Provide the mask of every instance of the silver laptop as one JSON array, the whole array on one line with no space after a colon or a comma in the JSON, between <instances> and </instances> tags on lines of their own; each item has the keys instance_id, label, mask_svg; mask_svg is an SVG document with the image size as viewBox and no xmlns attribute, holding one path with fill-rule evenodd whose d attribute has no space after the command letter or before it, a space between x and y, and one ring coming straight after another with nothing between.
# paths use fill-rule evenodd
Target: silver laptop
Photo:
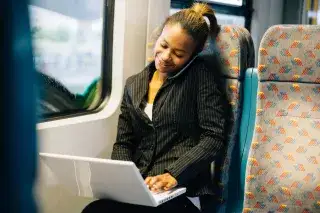
<instances>
[{"instance_id":1,"label":"silver laptop","mask_svg":"<svg viewBox=\"0 0 320 213\"><path fill-rule=\"evenodd\" d=\"M121 202L126 203L155 207L180 195L186 192L186 188L175 188L171 190L155 194L150 191L144 181L138 169L133 162L94 158L66 155L44 153L40 153L40 160L41 164L49 169L51 174L59 184L63 184L70 192L78 196L89 197L101 199L109 199Z\"/></svg>"}]
</instances>

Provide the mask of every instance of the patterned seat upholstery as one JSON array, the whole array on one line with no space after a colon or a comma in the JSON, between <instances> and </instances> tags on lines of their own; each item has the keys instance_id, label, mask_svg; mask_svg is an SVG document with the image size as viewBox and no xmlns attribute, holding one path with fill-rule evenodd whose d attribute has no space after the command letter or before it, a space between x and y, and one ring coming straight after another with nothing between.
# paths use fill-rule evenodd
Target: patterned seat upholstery
<instances>
[{"instance_id":1,"label":"patterned seat upholstery","mask_svg":"<svg viewBox=\"0 0 320 213\"><path fill-rule=\"evenodd\" d=\"M219 212L223 213L234 212L234 209L238 194L237 190L239 187L240 166L239 145L239 126L241 117L242 99L242 91L244 75L247 69L254 66L254 49L252 39L249 32L244 28L236 26L228 26L226 25L221 27L221 31L216 41L216 47L212 44L201 54L209 54L205 52L217 53L223 65L221 76L223 86L225 87L226 94L232 110L231 115L227 145L227 146L220 158L217 159L214 163L214 171L213 182L215 186L216 197L215 212ZM213 50L216 48L218 51Z\"/></svg>"},{"instance_id":2,"label":"patterned seat upholstery","mask_svg":"<svg viewBox=\"0 0 320 213\"><path fill-rule=\"evenodd\" d=\"M286 26L272 26L265 34L260 45L258 63L258 88L256 118L255 128L247 165L244 207L243 212L248 213L254 212L273 213L279 212L302 213L320 212L320 39L320 26L284 25Z\"/></svg>"}]
</instances>

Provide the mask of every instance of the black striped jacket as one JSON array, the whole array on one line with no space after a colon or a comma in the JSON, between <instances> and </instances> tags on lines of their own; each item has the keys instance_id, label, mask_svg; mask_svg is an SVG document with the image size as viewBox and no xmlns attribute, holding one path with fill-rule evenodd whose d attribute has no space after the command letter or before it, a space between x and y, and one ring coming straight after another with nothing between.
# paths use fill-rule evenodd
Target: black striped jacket
<instances>
[{"instance_id":1,"label":"black striped jacket","mask_svg":"<svg viewBox=\"0 0 320 213\"><path fill-rule=\"evenodd\" d=\"M224 108L225 100L215 78L215 71L208 69L199 57L192 61L185 68L169 77L165 82L158 92L153 103L152 122L143 110L145 106L149 82L155 70L154 62L149 65L140 73L128 78L125 87L118 124L117 138L113 148L112 159L131 161L135 162L144 177L148 176L152 176L168 172L177 179L179 185L187 186L187 196L196 196L208 194L213 194L210 176L210 164L217 156L222 149L225 143L225 116Z\"/></svg>"}]
</instances>

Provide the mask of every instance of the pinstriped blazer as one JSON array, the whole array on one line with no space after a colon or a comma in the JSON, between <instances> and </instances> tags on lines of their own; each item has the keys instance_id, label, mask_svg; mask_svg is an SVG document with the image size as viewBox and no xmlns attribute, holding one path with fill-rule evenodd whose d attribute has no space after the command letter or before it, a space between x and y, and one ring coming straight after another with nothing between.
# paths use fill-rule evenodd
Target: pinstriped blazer
<instances>
[{"instance_id":1,"label":"pinstriped blazer","mask_svg":"<svg viewBox=\"0 0 320 213\"><path fill-rule=\"evenodd\" d=\"M143 177L157 175L168 172L177 179L179 185L187 187L187 196L198 196L208 194L213 194L210 175L210 164L218 155L225 143L225 118L224 105L226 101L217 84L215 71L209 70L200 58L196 58L180 71L171 75L165 82L158 92L153 103L152 122L144 112L149 82L155 70L154 61L141 72L127 79L121 106L121 113L119 117L117 137L113 148L112 159L130 161L135 162Z\"/></svg>"}]
</instances>

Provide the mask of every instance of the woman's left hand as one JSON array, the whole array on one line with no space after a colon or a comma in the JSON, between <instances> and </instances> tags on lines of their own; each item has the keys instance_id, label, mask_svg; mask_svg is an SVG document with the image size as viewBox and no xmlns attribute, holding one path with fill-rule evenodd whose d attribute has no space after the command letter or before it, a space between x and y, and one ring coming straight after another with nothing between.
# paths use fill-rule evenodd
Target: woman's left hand
<instances>
[{"instance_id":1,"label":"woman's left hand","mask_svg":"<svg viewBox=\"0 0 320 213\"><path fill-rule=\"evenodd\" d=\"M168 173L164 173L166 174L159 175L152 177L148 177L145 179L145 183L148 185L149 189L153 192L160 192L164 190L165 191L169 190L173 188L177 185L177 180L172 176Z\"/></svg>"}]
</instances>

